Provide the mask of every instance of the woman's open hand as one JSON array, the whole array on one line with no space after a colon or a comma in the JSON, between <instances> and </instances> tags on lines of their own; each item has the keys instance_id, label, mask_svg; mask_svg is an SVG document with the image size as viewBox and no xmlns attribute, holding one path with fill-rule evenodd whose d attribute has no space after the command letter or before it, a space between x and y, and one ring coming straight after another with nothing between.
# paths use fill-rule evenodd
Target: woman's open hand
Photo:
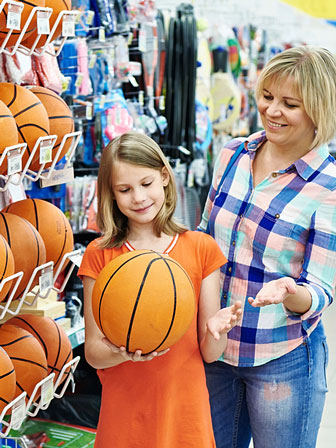
<instances>
[{"instance_id":1,"label":"woman's open hand","mask_svg":"<svg viewBox=\"0 0 336 448\"><path fill-rule=\"evenodd\" d=\"M272 304L278 304L283 302L288 296L297 292L297 286L293 278L289 277L284 277L279 279L271 281L263 286L263 287L258 293L255 298L249 297L248 301L252 307L260 307Z\"/></svg>"}]
</instances>

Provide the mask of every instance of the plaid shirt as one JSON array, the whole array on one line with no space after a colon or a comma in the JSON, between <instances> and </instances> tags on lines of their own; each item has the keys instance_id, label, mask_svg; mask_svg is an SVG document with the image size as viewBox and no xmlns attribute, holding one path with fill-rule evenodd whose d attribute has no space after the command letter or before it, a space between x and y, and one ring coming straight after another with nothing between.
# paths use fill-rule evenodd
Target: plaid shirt
<instances>
[{"instance_id":1,"label":"plaid shirt","mask_svg":"<svg viewBox=\"0 0 336 448\"><path fill-rule=\"evenodd\" d=\"M321 318L322 312L332 301L335 292L336 274L336 164L325 145L311 151L286 169L273 172L258 185L253 187L251 166L257 149L266 139L264 131L252 135L246 141L245 148L226 177L220 192L216 191L225 167L242 140L237 138L229 142L216 159L213 179L199 229L205 231L209 219L210 232L216 239L228 261L221 269L222 298L221 303L222 307L228 306L239 300L243 303L244 311L242 322L229 332L227 349L221 359L234 366L257 366L284 355L302 343L303 339L312 332ZM312 306L303 316L292 312L281 304L255 308L248 303L247 297L254 297L266 282L285 276L295 278L297 285L304 285L312 294Z\"/></svg>"}]
</instances>

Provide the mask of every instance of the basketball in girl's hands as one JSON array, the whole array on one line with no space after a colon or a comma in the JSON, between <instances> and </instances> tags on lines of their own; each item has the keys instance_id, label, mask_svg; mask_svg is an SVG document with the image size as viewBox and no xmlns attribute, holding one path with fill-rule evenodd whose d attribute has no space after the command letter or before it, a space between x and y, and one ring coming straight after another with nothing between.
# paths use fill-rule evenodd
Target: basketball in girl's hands
<instances>
[{"instance_id":1,"label":"basketball in girl's hands","mask_svg":"<svg viewBox=\"0 0 336 448\"><path fill-rule=\"evenodd\" d=\"M10 403L14 398L15 393L16 389L16 376L14 366L11 360L5 350L0 346L0 413L3 411L4 407Z\"/></svg>"},{"instance_id":2,"label":"basketball in girl's hands","mask_svg":"<svg viewBox=\"0 0 336 448\"><path fill-rule=\"evenodd\" d=\"M4 102L0 100L0 133L1 137L0 142L0 159L6 147L12 146L18 144L18 133L17 129L16 122L9 108L5 104ZM4 160L0 166L0 174L7 174L7 156Z\"/></svg>"},{"instance_id":3,"label":"basketball in girl's hands","mask_svg":"<svg viewBox=\"0 0 336 448\"><path fill-rule=\"evenodd\" d=\"M57 135L57 139L52 150L52 159L54 160L55 156L58 151L64 136L74 131L74 121L71 110L62 98L51 90L43 87L33 86L28 89L37 96L44 106L47 112L49 119L49 135ZM72 142L72 138L68 138L65 143L57 159L58 162L68 151ZM30 166L34 170L39 170L39 161L37 161ZM49 167L52 163L45 163L45 168Z\"/></svg>"},{"instance_id":4,"label":"basketball in girl's hands","mask_svg":"<svg viewBox=\"0 0 336 448\"><path fill-rule=\"evenodd\" d=\"M34 93L23 87L15 84L2 82L4 83L0 83L0 98L10 110L15 119L18 133L18 143L27 143L27 148L24 154L23 154L22 165L24 167L39 137L45 137L49 135L49 120L47 112L41 101L39 99ZM33 158L32 163L39 161L39 148Z\"/></svg>"},{"instance_id":5,"label":"basketball in girl's hands","mask_svg":"<svg viewBox=\"0 0 336 448\"><path fill-rule=\"evenodd\" d=\"M22 30L28 19L34 7L45 7L45 0L15 0L23 5L23 9L21 13L20 30L13 30L13 31L7 43L6 42L6 47L13 46L15 45L20 35ZM4 8L0 14L0 44L3 42L7 35L9 30L7 27L8 7L7 3ZM36 11L32 18L24 35L24 39L31 35L37 28L37 16Z\"/></svg>"},{"instance_id":6,"label":"basketball in girl's hands","mask_svg":"<svg viewBox=\"0 0 336 448\"><path fill-rule=\"evenodd\" d=\"M52 32L53 27L55 24L57 19L63 10L71 10L71 0L45 0L45 7L49 7L53 10L49 19L50 28L50 32ZM31 34L32 35L22 41L23 45L29 48L31 48L34 43L37 36L37 30ZM51 41L55 40L55 39L61 35L62 29L62 23L63 17L59 21L56 29L52 36ZM41 36L35 48L41 48L46 42L49 36L50 35L41 35Z\"/></svg>"},{"instance_id":7,"label":"basketball in girl's hands","mask_svg":"<svg viewBox=\"0 0 336 448\"><path fill-rule=\"evenodd\" d=\"M0 234L0 284L7 277L9 277L14 274L15 270L14 259L12 252L7 242L4 237ZM3 286L0 292L0 302L4 300L11 286L12 281L7 281Z\"/></svg>"},{"instance_id":8,"label":"basketball in girl's hands","mask_svg":"<svg viewBox=\"0 0 336 448\"><path fill-rule=\"evenodd\" d=\"M34 226L30 222L23 218L14 214L0 212L0 234L5 238L11 249L13 254L16 272L23 271L23 276L13 297L15 299L22 296L32 276L33 272L37 267L46 262L46 252L44 243L41 236ZM31 290L39 281L39 275L36 275L31 285Z\"/></svg>"},{"instance_id":9,"label":"basketball in girl's hands","mask_svg":"<svg viewBox=\"0 0 336 448\"><path fill-rule=\"evenodd\" d=\"M176 261L168 256L148 250L136 250L119 256L107 264L99 274L94 285L92 296L92 305L93 313L96 323L107 339L117 346L124 346L128 352L134 352L139 349L144 355L154 351L161 351L172 346L184 335L191 323L195 312L195 298L193 285L188 275L182 266Z\"/></svg>"},{"instance_id":10,"label":"basketball in girl's hands","mask_svg":"<svg viewBox=\"0 0 336 448\"><path fill-rule=\"evenodd\" d=\"M53 261L55 271L57 270L63 258L64 254L71 252L73 249L74 241L72 229L68 220L62 211L50 202L40 199L26 199L12 203L2 210L7 214L14 214L29 221L40 234L44 243L46 252L46 262ZM66 260L61 269L62 272L69 260Z\"/></svg>"},{"instance_id":11,"label":"basketball in girl's hands","mask_svg":"<svg viewBox=\"0 0 336 448\"><path fill-rule=\"evenodd\" d=\"M14 398L20 395L23 391L27 392L27 397L28 401L32 394L36 384L42 380L47 376L47 362L43 348L35 337L25 330L16 326L5 323L0 328L0 346L6 351L14 366L16 377L16 389Z\"/></svg>"},{"instance_id":12,"label":"basketball in girl's hands","mask_svg":"<svg viewBox=\"0 0 336 448\"><path fill-rule=\"evenodd\" d=\"M64 365L71 361L73 357L72 347L69 339L63 328L54 320L48 317L29 314L23 314L25 315L16 316L8 320L6 323L11 325L15 325L27 331L35 337L40 343L44 351L47 360L48 370L48 375L55 372L54 383L55 383ZM64 381L69 373L70 369L68 367L59 383L59 384Z\"/></svg>"}]
</instances>

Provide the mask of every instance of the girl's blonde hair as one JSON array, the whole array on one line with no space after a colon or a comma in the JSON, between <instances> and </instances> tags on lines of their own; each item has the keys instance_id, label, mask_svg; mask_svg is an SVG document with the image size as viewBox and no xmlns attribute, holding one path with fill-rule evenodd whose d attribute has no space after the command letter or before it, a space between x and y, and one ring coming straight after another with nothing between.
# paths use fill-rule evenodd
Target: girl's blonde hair
<instances>
[{"instance_id":1,"label":"girl's blonde hair","mask_svg":"<svg viewBox=\"0 0 336 448\"><path fill-rule=\"evenodd\" d=\"M288 49L274 56L264 67L258 79L256 89L256 98L258 99L262 94L266 83L283 81L290 77L294 82L295 89L302 100L305 111L312 121L316 130L315 137L312 144L311 149L331 141L336 134L336 59L331 52L324 48L304 46L299 46Z\"/></svg>"},{"instance_id":2,"label":"girl's blonde hair","mask_svg":"<svg viewBox=\"0 0 336 448\"><path fill-rule=\"evenodd\" d=\"M150 168L160 171L165 167L169 174L169 180L168 185L164 187L165 197L164 204L155 218L154 223L154 229L155 233L158 237L163 233L170 235L174 235L177 233L184 233L187 229L183 225L179 224L174 220L173 215L175 211L177 200L177 194L174 176L171 166L158 145L153 139L146 135L134 131L130 131L117 137L111 141L103 151L99 167L97 193L98 201L97 219L97 224L102 234L100 241L101 248L116 247L120 247L127 239L129 230L128 225L128 218L120 212L112 191L112 172L113 164L118 161Z\"/></svg>"}]
</instances>

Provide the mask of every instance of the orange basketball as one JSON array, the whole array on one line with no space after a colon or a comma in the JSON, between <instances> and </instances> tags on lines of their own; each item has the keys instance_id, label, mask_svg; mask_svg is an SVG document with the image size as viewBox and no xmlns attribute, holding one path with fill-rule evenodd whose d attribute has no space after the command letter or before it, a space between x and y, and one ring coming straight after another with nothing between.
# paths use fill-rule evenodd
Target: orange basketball
<instances>
[{"instance_id":1,"label":"orange basketball","mask_svg":"<svg viewBox=\"0 0 336 448\"><path fill-rule=\"evenodd\" d=\"M68 220L62 211L50 202L40 199L25 199L9 205L2 210L3 212L16 215L26 219L32 224L42 237L45 246L46 254L46 262L53 261L55 271L56 271L65 253L73 251L74 242L72 229ZM63 264L62 271L66 267L66 263Z\"/></svg>"},{"instance_id":2,"label":"orange basketball","mask_svg":"<svg viewBox=\"0 0 336 448\"><path fill-rule=\"evenodd\" d=\"M18 133L17 129L16 122L9 108L0 100L0 133L1 137L0 144L0 158L3 153L5 148L9 146L16 145L18 142ZM0 174L7 174L7 156L0 166Z\"/></svg>"},{"instance_id":3,"label":"orange basketball","mask_svg":"<svg viewBox=\"0 0 336 448\"><path fill-rule=\"evenodd\" d=\"M14 299L21 297L30 279L35 268L46 262L46 255L45 246L41 236L32 224L25 219L14 214L0 212L0 233L7 241L11 249L13 254L16 272L23 271L23 276L20 282L17 290L14 295ZM36 275L31 288L39 282L38 275Z\"/></svg>"},{"instance_id":4,"label":"orange basketball","mask_svg":"<svg viewBox=\"0 0 336 448\"><path fill-rule=\"evenodd\" d=\"M3 411L4 407L10 403L14 398L15 393L16 389L16 376L13 363L4 349L0 346L0 413Z\"/></svg>"},{"instance_id":5,"label":"orange basketball","mask_svg":"<svg viewBox=\"0 0 336 448\"><path fill-rule=\"evenodd\" d=\"M23 314L25 315L16 316L10 319L5 323L15 325L27 331L35 337L40 343L44 350L48 366L48 375L55 372L54 383L65 364L72 360L73 356L71 343L63 328L54 320L48 317L41 316L30 314ZM69 373L70 369L68 369L60 382L64 381Z\"/></svg>"},{"instance_id":6,"label":"orange basketball","mask_svg":"<svg viewBox=\"0 0 336 448\"><path fill-rule=\"evenodd\" d=\"M33 149L36 142L39 137L44 137L49 135L49 118L44 106L34 93L23 87L12 83L0 83L0 99L5 103L12 113L16 122L18 133L19 143L27 143L27 148L24 154L22 164L24 167ZM39 160L39 150L37 150L32 161L33 163Z\"/></svg>"},{"instance_id":7,"label":"orange basketball","mask_svg":"<svg viewBox=\"0 0 336 448\"><path fill-rule=\"evenodd\" d=\"M181 265L169 256L160 254L149 250L138 250L121 255L107 264L99 274L94 285L92 296L92 307L95 320L98 326L107 338L116 346L124 346L128 352L133 352L139 349L145 354L155 351L161 351L173 345L185 334L193 318L195 311L195 297L192 283L188 275Z\"/></svg>"},{"instance_id":8,"label":"orange basketball","mask_svg":"<svg viewBox=\"0 0 336 448\"><path fill-rule=\"evenodd\" d=\"M4 237L0 234L0 283L7 277L9 277L14 274L15 270L14 263L14 258L11 250L7 242ZM11 286L12 281L8 281L10 282L5 283L0 293L0 302L4 300Z\"/></svg>"},{"instance_id":9,"label":"orange basketball","mask_svg":"<svg viewBox=\"0 0 336 448\"><path fill-rule=\"evenodd\" d=\"M37 339L24 329L6 323L0 327L0 345L7 353L13 363L16 375L16 389L14 399L24 391L27 392L28 401L36 384L47 376L47 362L44 351Z\"/></svg>"},{"instance_id":10,"label":"orange basketball","mask_svg":"<svg viewBox=\"0 0 336 448\"><path fill-rule=\"evenodd\" d=\"M74 131L74 121L71 110L62 98L51 90L43 87L32 87L28 89L35 94L40 100L44 106L48 114L49 120L49 134L58 136L53 148L53 159L59 148L64 135ZM66 142L57 160L58 161L66 154L69 149L73 139L69 138ZM39 162L37 161L30 166L34 170L39 170ZM49 167L52 163L46 163L45 168Z\"/></svg>"},{"instance_id":11,"label":"orange basketball","mask_svg":"<svg viewBox=\"0 0 336 448\"><path fill-rule=\"evenodd\" d=\"M15 45L20 35L23 28L29 17L31 12L34 7L45 7L45 0L16 0L23 3L24 7L22 11L21 16L20 30L13 30L10 38L6 45L7 47ZM0 44L3 42L7 35L9 30L7 27L8 5L6 5L0 14ZM25 33L24 38L30 36L37 28L37 14L35 13L32 20L29 24L27 31Z\"/></svg>"},{"instance_id":12,"label":"orange basketball","mask_svg":"<svg viewBox=\"0 0 336 448\"><path fill-rule=\"evenodd\" d=\"M53 11L49 19L50 27L50 32L51 32L59 14L64 10L71 10L71 0L45 0L45 7L49 7L53 9ZM31 48L37 36L36 30L32 35L22 41L23 45L29 48ZM61 19L52 37L52 41L56 39L57 37L61 35L62 29L62 19ZM41 47L46 43L48 36L46 35L42 35L39 40L37 44L36 49Z\"/></svg>"}]
</instances>

